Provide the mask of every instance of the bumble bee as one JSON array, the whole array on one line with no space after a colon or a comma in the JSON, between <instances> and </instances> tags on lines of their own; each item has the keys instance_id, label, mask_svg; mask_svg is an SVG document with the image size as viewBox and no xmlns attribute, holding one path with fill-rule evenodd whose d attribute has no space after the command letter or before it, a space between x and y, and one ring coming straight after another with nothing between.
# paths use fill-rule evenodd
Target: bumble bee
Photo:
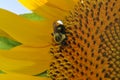
<instances>
[{"instance_id":1,"label":"bumble bee","mask_svg":"<svg viewBox=\"0 0 120 80\"><path fill-rule=\"evenodd\" d=\"M65 26L64 26L62 21L61 20L57 20L59 21L56 21L53 25L54 32L53 33L54 39L56 43L62 45L66 45L66 39L67 39L66 35L66 31Z\"/></svg>"}]
</instances>

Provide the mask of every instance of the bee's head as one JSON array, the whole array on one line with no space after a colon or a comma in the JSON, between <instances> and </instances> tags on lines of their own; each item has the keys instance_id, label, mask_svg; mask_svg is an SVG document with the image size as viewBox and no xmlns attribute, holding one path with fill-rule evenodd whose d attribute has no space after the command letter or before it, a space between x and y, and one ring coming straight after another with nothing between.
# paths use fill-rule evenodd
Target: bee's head
<instances>
[{"instance_id":1,"label":"bee's head","mask_svg":"<svg viewBox=\"0 0 120 80\"><path fill-rule=\"evenodd\" d=\"M61 20L56 21L53 25L54 29L54 33L60 33L65 34L66 33L64 24L63 23Z\"/></svg>"}]
</instances>

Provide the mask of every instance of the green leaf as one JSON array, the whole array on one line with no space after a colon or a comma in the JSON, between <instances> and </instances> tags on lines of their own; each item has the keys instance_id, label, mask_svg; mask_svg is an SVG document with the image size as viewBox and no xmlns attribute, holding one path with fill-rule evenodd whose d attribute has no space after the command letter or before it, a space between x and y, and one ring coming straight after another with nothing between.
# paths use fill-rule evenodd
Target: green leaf
<instances>
[{"instance_id":1,"label":"green leaf","mask_svg":"<svg viewBox=\"0 0 120 80\"><path fill-rule=\"evenodd\" d=\"M30 20L37 21L44 20L44 18L43 17L38 15L34 13L27 13L25 14L21 14L19 15Z\"/></svg>"},{"instance_id":2,"label":"green leaf","mask_svg":"<svg viewBox=\"0 0 120 80\"><path fill-rule=\"evenodd\" d=\"M47 71L45 71L41 73L34 76L41 77L49 77L47 75Z\"/></svg>"},{"instance_id":3,"label":"green leaf","mask_svg":"<svg viewBox=\"0 0 120 80\"><path fill-rule=\"evenodd\" d=\"M4 72L0 70L0 74L4 74L6 72Z\"/></svg>"},{"instance_id":4,"label":"green leaf","mask_svg":"<svg viewBox=\"0 0 120 80\"><path fill-rule=\"evenodd\" d=\"M0 37L0 49L5 50L7 50L17 46L21 45L21 43L14 40L12 40L8 38L4 37Z\"/></svg>"}]
</instances>

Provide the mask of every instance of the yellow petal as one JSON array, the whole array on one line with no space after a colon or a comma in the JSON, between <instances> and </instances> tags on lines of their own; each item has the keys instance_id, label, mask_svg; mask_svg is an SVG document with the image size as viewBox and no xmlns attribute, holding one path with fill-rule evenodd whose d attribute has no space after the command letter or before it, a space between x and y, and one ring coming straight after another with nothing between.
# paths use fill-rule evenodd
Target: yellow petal
<instances>
[{"instance_id":1,"label":"yellow petal","mask_svg":"<svg viewBox=\"0 0 120 80\"><path fill-rule=\"evenodd\" d=\"M37 13L38 14L50 19L57 19L61 18L65 15L68 14L69 10L73 8L74 3L73 0L46 0L48 1L44 0L46 1L42 0L37 1L39 0L19 0L24 6L33 11Z\"/></svg>"},{"instance_id":2,"label":"yellow petal","mask_svg":"<svg viewBox=\"0 0 120 80\"><path fill-rule=\"evenodd\" d=\"M35 10L37 6L38 8L38 5L41 6L48 2L47 0L19 0L19 2L20 2L25 5L25 6L31 10Z\"/></svg>"},{"instance_id":3,"label":"yellow petal","mask_svg":"<svg viewBox=\"0 0 120 80\"><path fill-rule=\"evenodd\" d=\"M73 0L75 3L79 1L79 0ZM84 0L81 0L82 1Z\"/></svg>"},{"instance_id":4,"label":"yellow petal","mask_svg":"<svg viewBox=\"0 0 120 80\"><path fill-rule=\"evenodd\" d=\"M49 67L49 65L51 61L52 60L51 55L49 52L49 47L43 48L36 48L24 46L20 46L16 47L11 50L5 51L1 50L0 53L0 69L6 72L12 72L23 73L27 74L34 75L38 74L48 69Z\"/></svg>"},{"instance_id":5,"label":"yellow petal","mask_svg":"<svg viewBox=\"0 0 120 80\"><path fill-rule=\"evenodd\" d=\"M1 29L6 32L15 39L20 42L24 44L32 45L34 44L38 45L36 44L40 45L50 42L50 38L49 36L52 31L52 24L50 20L48 22L47 20L38 22L29 21L25 19L24 18L14 14L5 10L1 9L0 10L0 29Z\"/></svg>"},{"instance_id":6,"label":"yellow petal","mask_svg":"<svg viewBox=\"0 0 120 80\"><path fill-rule=\"evenodd\" d=\"M26 7L31 10L34 10L44 5L49 5L47 6L59 8L63 10L67 10L71 8L72 5L73 7L73 0L17 0L21 3ZM76 1L77 0L75 0L75 1Z\"/></svg>"},{"instance_id":7,"label":"yellow petal","mask_svg":"<svg viewBox=\"0 0 120 80\"><path fill-rule=\"evenodd\" d=\"M0 80L52 80L49 78L41 77L37 77L28 75L20 74L12 73L9 73L5 74L0 74Z\"/></svg>"}]
</instances>

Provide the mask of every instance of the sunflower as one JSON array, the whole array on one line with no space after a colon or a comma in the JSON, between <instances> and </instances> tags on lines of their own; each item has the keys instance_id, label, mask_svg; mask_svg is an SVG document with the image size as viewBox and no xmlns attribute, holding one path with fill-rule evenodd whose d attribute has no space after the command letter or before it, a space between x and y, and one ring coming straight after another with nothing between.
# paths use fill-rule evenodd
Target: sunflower
<instances>
[{"instance_id":1,"label":"sunflower","mask_svg":"<svg viewBox=\"0 0 120 80\"><path fill-rule=\"evenodd\" d=\"M58 1L52 0L19 0L22 4L35 13L39 15L44 17L45 19L41 21L31 21L7 11L0 9L1 29L7 33L15 40L23 44L22 45L15 47L10 50L4 50L6 51L1 50L0 55L0 62L1 60L0 66L1 70L9 74L2 74L5 76L12 76L16 75L18 77L22 76L29 77L36 77L30 75L37 75L42 72L47 71L47 75L49 79L58 80L116 80L120 80L120 50L120 5L120 0L56 0ZM59 24L60 25L56 24L52 25L57 19ZM13 74L17 72L19 74ZM20 75L24 73L26 75ZM14 20L15 21L11 21L11 19ZM61 28L56 28L58 26ZM51 35L52 32L52 37Z\"/></svg>"}]
</instances>

